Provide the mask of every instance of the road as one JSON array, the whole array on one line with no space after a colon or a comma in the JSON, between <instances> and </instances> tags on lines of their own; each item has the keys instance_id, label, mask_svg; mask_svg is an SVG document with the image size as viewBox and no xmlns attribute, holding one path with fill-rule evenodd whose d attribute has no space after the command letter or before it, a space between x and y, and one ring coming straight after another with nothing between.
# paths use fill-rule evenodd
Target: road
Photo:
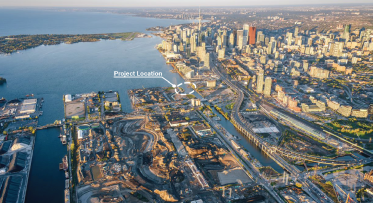
<instances>
[{"instance_id":1,"label":"road","mask_svg":"<svg viewBox=\"0 0 373 203\"><path fill-rule=\"evenodd\" d=\"M239 110L244 98L244 91L250 97L250 93L246 89L240 88L234 84L225 76L212 64L212 70L231 88L236 92L238 96L231 113L232 123L242 131L251 137L254 141L258 143L257 145L263 150L269 150L270 152L266 154L271 154L271 150L277 149L271 146L266 142L259 137L249 128L246 126L248 125L245 119L240 115ZM276 154L272 156L275 161L284 167L287 171L291 173L291 175L297 178L299 182L303 185L303 190L310 192L311 190L308 186L312 184L309 180L299 176L300 172L297 168L289 164ZM325 195L321 190L318 196L324 196L326 197L325 201L321 200L311 193L308 194L315 200L319 202L334 202L330 198ZM267 188L267 183L266 181L261 184L266 187L267 191L270 187ZM257 175L257 177L261 177L260 174L251 173ZM249 168L248 166L244 168ZM271 188L271 189L273 193L273 189Z\"/></svg>"},{"instance_id":2,"label":"road","mask_svg":"<svg viewBox=\"0 0 373 203\"><path fill-rule=\"evenodd\" d=\"M217 133L217 134L221 141L225 143L228 148L240 162L245 169L250 173L252 178L257 180L256 181L256 182L264 187L272 196L278 202L284 202L282 198L275 192L269 182L265 179L263 177L257 168L250 162L245 158L243 158L239 152L238 153L237 149L232 146L230 140L217 128L216 123L209 118L205 116L202 112L199 112L209 124Z\"/></svg>"}]
</instances>

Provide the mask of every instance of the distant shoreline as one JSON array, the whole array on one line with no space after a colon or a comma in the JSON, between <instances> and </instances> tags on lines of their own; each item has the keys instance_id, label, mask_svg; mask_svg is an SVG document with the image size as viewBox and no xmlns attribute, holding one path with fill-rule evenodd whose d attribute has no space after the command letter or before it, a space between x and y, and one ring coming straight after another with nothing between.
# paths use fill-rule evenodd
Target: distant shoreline
<instances>
[{"instance_id":1,"label":"distant shoreline","mask_svg":"<svg viewBox=\"0 0 373 203\"><path fill-rule=\"evenodd\" d=\"M122 33L114 33L92 34L47 34L25 35L16 35L4 36L0 37L0 54L11 54L18 51L37 47L43 45L56 45L64 43L68 44L72 44L82 42L96 42L102 40L115 40L120 39L124 41L130 41L136 38L150 38L151 36L147 34L136 32L124 32Z\"/></svg>"}]
</instances>

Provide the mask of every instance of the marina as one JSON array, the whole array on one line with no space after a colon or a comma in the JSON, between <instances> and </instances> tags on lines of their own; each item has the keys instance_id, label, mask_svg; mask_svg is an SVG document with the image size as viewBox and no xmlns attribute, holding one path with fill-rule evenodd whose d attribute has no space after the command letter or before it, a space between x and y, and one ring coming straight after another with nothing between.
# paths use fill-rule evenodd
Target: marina
<instances>
[{"instance_id":1,"label":"marina","mask_svg":"<svg viewBox=\"0 0 373 203\"><path fill-rule=\"evenodd\" d=\"M79 43L70 45L64 44L49 46L40 46L29 50L19 51L19 54L0 55L3 67L14 67L3 70L2 74L8 81L7 85L0 86L1 97L9 99L22 97L24 95L32 96L31 91L35 97L42 98L43 105L42 110L36 115L40 117L36 129L35 143L28 182L27 192L25 191L26 203L43 202L51 202L60 203L65 202L63 198L70 199L69 189L65 191L65 174L63 165L59 171L61 160L66 154L67 148L58 137L65 134L60 132L58 124L53 124L54 121L64 118L64 110L61 98L67 92L77 93L82 92L89 92L104 89L109 90L124 85L124 80L115 80L111 77L102 77L101 71L110 72L122 69L124 64L134 67L139 67L138 71L145 72L154 68L166 77L171 79L175 78L179 81L183 80L169 71L170 69L163 61L158 52L153 47L162 40L154 36L153 38L140 38L130 41L115 40L111 41L100 41L93 43ZM38 34L43 33L66 34L66 27L70 27L69 33L107 33L141 31L157 25L166 26L190 21L184 21L141 18L123 15L82 12L62 12L35 10L13 10L1 9L0 16L18 21L18 23L1 22L0 36L19 34ZM148 87L169 85L165 80L144 80L138 81L134 80L125 82L125 88L121 88L121 94L126 101L126 90L143 86ZM38 23L45 22L50 25L57 21L61 22L61 27L52 28ZM131 107L127 101L122 107L125 112L132 112ZM149 61L153 62L141 66L137 65L142 61ZM91 75L87 75L84 67L89 68ZM98 20L99 24L92 24L92 19ZM30 26L39 28L36 30L29 30ZM80 60L86 56L88 63ZM31 19L25 24L21 24L27 19ZM146 51L146 60L142 57ZM102 81L98 87L97 81ZM74 18L73 24L69 19ZM51 15L46 19L44 15ZM107 60L112 57L115 60ZM106 53L101 50L108 50ZM124 58L124 54L128 56Z\"/></svg>"},{"instance_id":2,"label":"marina","mask_svg":"<svg viewBox=\"0 0 373 203\"><path fill-rule=\"evenodd\" d=\"M372 87L373 35L372 23L369 18L373 5L353 3L346 5L311 2L312 8L295 1L287 6L266 5L257 7L235 6L236 2L221 2L223 6L217 9L214 1L210 0L214 7L197 8L195 3L187 2L195 8L180 8L169 2L167 8L159 7L163 2L149 2L146 8L94 8L92 3L82 3L89 7L73 8L42 0L36 5L50 4L51 8L22 7L11 1L0 4L0 31L0 59L2 68L0 82L0 202L15 203L51 202L56 203L186 202L190 203L261 202L314 202L319 203L348 202L373 202L373 156L372 149L373 91ZM142 5L138 2L128 4L112 3L119 6ZM197 23L184 19L197 19Z\"/></svg>"}]
</instances>

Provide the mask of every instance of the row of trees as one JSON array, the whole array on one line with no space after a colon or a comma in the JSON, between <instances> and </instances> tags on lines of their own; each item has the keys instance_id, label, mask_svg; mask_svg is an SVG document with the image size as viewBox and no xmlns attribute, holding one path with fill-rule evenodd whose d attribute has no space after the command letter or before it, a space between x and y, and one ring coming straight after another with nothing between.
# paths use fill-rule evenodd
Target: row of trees
<instances>
[{"instance_id":1,"label":"row of trees","mask_svg":"<svg viewBox=\"0 0 373 203\"><path fill-rule=\"evenodd\" d=\"M357 119L355 118L351 118L348 120L337 120L330 123L331 127L335 130L349 135L364 136L371 135L373 132L373 125L370 124L372 123L367 122L357 121Z\"/></svg>"},{"instance_id":2,"label":"row of trees","mask_svg":"<svg viewBox=\"0 0 373 203\"><path fill-rule=\"evenodd\" d=\"M227 118L225 119L230 120L229 114L225 112L219 107L216 105L214 106L217 111L225 117L223 118Z\"/></svg>"},{"instance_id":3,"label":"row of trees","mask_svg":"<svg viewBox=\"0 0 373 203\"><path fill-rule=\"evenodd\" d=\"M19 130L23 130L23 129L32 133L33 135L36 131L36 129L31 126L29 127L19 127ZM8 131L4 130L3 133L3 135L7 135L8 133Z\"/></svg>"}]
</instances>

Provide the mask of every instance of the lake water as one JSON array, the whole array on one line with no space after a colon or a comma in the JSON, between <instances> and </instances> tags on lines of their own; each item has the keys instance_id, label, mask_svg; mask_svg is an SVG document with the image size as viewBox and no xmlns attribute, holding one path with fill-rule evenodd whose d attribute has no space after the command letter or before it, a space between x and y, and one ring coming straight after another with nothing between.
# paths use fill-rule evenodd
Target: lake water
<instances>
[{"instance_id":1,"label":"lake water","mask_svg":"<svg viewBox=\"0 0 373 203\"><path fill-rule=\"evenodd\" d=\"M29 94L44 98L43 113L39 120L40 125L51 123L58 119L62 119L64 115L62 96L66 94L82 93L96 91L117 90L120 94L123 111L132 112L127 94L127 90L136 88L162 86L170 86L167 82L161 79L113 79L113 71L161 71L166 79L177 84L183 81L179 75L169 72L172 68L165 64L165 60L154 47L161 42L159 37L134 39L133 41L109 40L74 44L70 45L64 44L49 46L41 46L9 55L0 55L0 76L7 79L6 85L0 86L0 96L9 99L24 97ZM0 9L0 36L22 34L71 34L123 32L145 32L146 28L156 26L165 26L191 22L189 21L171 20L144 18L105 13L69 12L64 12L33 10ZM41 202L63 202L64 174L58 170L58 164L66 153L66 148L60 144L58 137L59 133L57 129L37 131L36 143L26 199L26 203ZM243 139L239 142L248 149L264 165L269 165L280 171L282 170L274 161L265 156L247 140ZM231 124L222 122L232 134L239 134Z\"/></svg>"},{"instance_id":2,"label":"lake water","mask_svg":"<svg viewBox=\"0 0 373 203\"><path fill-rule=\"evenodd\" d=\"M163 40L155 37L136 39L132 41L124 41L118 40L81 43L69 45L65 44L50 46L41 46L9 55L0 55L0 76L7 79L6 85L0 86L0 96L9 99L25 97L28 93L44 98L43 113L39 120L40 125L51 123L64 117L62 95L105 90L119 90L124 111L131 111L129 100L127 96L127 90L135 88L162 86L169 86L167 82L161 79L113 79L113 71L161 71L164 77L171 81L183 82L179 75L169 72L170 66L166 65L164 59L154 47ZM167 26L173 24L188 23L188 21L153 19L103 13L56 12L46 11L0 9L0 35L51 33L60 34L126 32L145 32L146 28L156 26ZM66 152L66 147L62 146L58 138L59 129L48 129L37 132L36 142L26 198L26 203L43 202L63 202L64 178L64 173L58 170L58 165Z\"/></svg>"},{"instance_id":3,"label":"lake water","mask_svg":"<svg viewBox=\"0 0 373 203\"><path fill-rule=\"evenodd\" d=\"M127 15L121 15L108 13L88 12L82 12L64 11L66 12L29 9L10 9L0 8L0 36L24 34L90 34L105 33L128 32L138 31L139 32L144 32L146 28L157 26L167 26L192 22L192 21L183 20L161 19L135 17Z\"/></svg>"}]
</instances>

